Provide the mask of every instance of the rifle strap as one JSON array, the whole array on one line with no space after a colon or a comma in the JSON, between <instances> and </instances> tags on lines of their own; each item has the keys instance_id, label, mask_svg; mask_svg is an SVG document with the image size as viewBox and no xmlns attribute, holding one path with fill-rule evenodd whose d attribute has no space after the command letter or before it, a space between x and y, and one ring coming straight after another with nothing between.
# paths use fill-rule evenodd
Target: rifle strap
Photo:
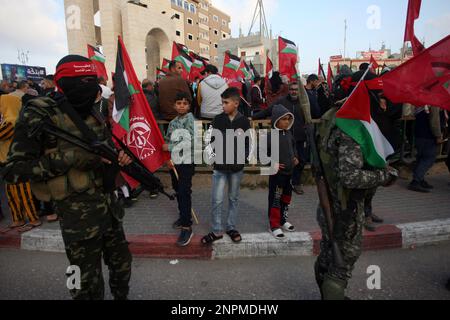
<instances>
[{"instance_id":1,"label":"rifle strap","mask_svg":"<svg viewBox=\"0 0 450 320\"><path fill-rule=\"evenodd\" d=\"M80 131L85 139L90 143L94 142L94 141L98 140L98 138L94 131L88 127L86 123L83 121L81 117L73 108L68 102L67 99L60 104L60 108L63 112L67 114L74 124Z\"/></svg>"}]
</instances>

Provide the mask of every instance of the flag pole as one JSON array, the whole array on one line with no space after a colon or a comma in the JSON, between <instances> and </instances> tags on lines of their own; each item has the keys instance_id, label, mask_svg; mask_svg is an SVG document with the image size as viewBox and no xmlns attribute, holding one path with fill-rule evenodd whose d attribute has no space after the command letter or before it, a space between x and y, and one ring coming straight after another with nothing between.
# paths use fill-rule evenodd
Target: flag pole
<instances>
[{"instance_id":1,"label":"flag pole","mask_svg":"<svg viewBox=\"0 0 450 320\"><path fill-rule=\"evenodd\" d=\"M174 164L172 160L170 160L170 164L172 165L173 169L172 169L175 175L177 180L180 181L178 171L176 169ZM191 213L194 220L197 225L199 225L199 220L195 211L192 207L191 209Z\"/></svg>"}]
</instances>

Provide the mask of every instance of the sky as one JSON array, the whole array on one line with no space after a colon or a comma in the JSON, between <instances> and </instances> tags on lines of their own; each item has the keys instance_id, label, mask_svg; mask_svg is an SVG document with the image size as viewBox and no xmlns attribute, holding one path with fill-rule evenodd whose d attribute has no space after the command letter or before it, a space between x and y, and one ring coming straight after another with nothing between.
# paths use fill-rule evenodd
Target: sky
<instances>
[{"instance_id":1,"label":"sky","mask_svg":"<svg viewBox=\"0 0 450 320\"><path fill-rule=\"evenodd\" d=\"M347 20L347 57L355 57L357 51L380 48L383 41L394 53L399 51L403 44L407 7L408 0L317 0L313 1L299 0L264 0L267 21L275 36L280 35L297 43L300 51L300 68L302 73L317 73L318 58L327 63L330 56L344 54L344 20ZM0 0L0 63L18 63L18 49L30 52L28 65L47 67L48 73L53 73L55 65L59 59L67 53L67 44L63 0ZM450 0L422 0L421 18L416 23L416 34L420 40L424 40L427 47L450 34ZM240 25L244 33L248 33L257 0L213 0L213 4L231 16L232 20L232 36L238 36Z\"/></svg>"}]
</instances>

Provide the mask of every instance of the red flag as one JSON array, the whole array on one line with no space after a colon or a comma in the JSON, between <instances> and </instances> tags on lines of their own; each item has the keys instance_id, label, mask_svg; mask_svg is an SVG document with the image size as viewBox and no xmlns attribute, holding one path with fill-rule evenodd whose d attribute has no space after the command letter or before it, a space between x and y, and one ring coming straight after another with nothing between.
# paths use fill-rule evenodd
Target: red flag
<instances>
[{"instance_id":1,"label":"red flag","mask_svg":"<svg viewBox=\"0 0 450 320\"><path fill-rule=\"evenodd\" d=\"M106 58L105 57L98 49L90 45L88 45L88 55L89 59L91 59L96 66L98 77L102 77L106 80L109 80L107 71L105 65Z\"/></svg>"},{"instance_id":2,"label":"red flag","mask_svg":"<svg viewBox=\"0 0 450 320\"><path fill-rule=\"evenodd\" d=\"M376 71L379 67L379 65L375 59L374 59L373 55L371 55L370 62L370 63L372 66L371 71L374 73L376 73Z\"/></svg>"},{"instance_id":3,"label":"red flag","mask_svg":"<svg viewBox=\"0 0 450 320\"><path fill-rule=\"evenodd\" d=\"M187 47L181 44L174 42L173 45L172 56L172 60L174 60L181 63L183 67L183 73L182 75L183 79L188 80L189 78L190 73L192 65L192 60L190 56L189 55L189 51Z\"/></svg>"},{"instance_id":4,"label":"red flag","mask_svg":"<svg viewBox=\"0 0 450 320\"><path fill-rule=\"evenodd\" d=\"M426 105L436 106L445 109L450 110L450 35L392 71L382 76L384 84L384 92L387 98L396 103L409 103L418 107Z\"/></svg>"},{"instance_id":5,"label":"red flag","mask_svg":"<svg viewBox=\"0 0 450 320\"><path fill-rule=\"evenodd\" d=\"M336 68L338 69L336 69L337 75L340 75L340 64L338 63Z\"/></svg>"},{"instance_id":6,"label":"red flag","mask_svg":"<svg viewBox=\"0 0 450 320\"><path fill-rule=\"evenodd\" d=\"M298 52L295 43L289 40L279 37L279 71L281 75L286 75L291 81L298 78L296 65L298 61Z\"/></svg>"},{"instance_id":7,"label":"red flag","mask_svg":"<svg viewBox=\"0 0 450 320\"><path fill-rule=\"evenodd\" d=\"M414 25L415 21L419 18L420 14L421 4L422 0L409 0L408 8L406 26L404 42L410 41L412 45L414 55L417 55L425 49L421 42L420 42L415 35L415 30Z\"/></svg>"},{"instance_id":8,"label":"red flag","mask_svg":"<svg viewBox=\"0 0 450 320\"><path fill-rule=\"evenodd\" d=\"M170 157L169 153L163 152L162 147L165 142L146 98L141 88L130 58L124 45L121 37L119 35L118 45L117 62L115 76L115 101L113 115L113 133L126 144L136 157L152 172L157 171ZM124 176L133 189L139 184L129 177Z\"/></svg>"},{"instance_id":9,"label":"red flag","mask_svg":"<svg viewBox=\"0 0 450 320\"><path fill-rule=\"evenodd\" d=\"M330 93L332 90L333 82L334 78L330 62L328 65L328 69L327 82L329 87Z\"/></svg>"},{"instance_id":10,"label":"red flag","mask_svg":"<svg viewBox=\"0 0 450 320\"><path fill-rule=\"evenodd\" d=\"M266 79L268 80L272 78L273 74L273 64L270 58L268 57L267 56L266 69Z\"/></svg>"},{"instance_id":11,"label":"red flag","mask_svg":"<svg viewBox=\"0 0 450 320\"><path fill-rule=\"evenodd\" d=\"M239 69L241 65L241 63L240 59L236 56L227 51L225 54L224 65L222 74L223 78L229 81L237 79L239 74Z\"/></svg>"}]
</instances>

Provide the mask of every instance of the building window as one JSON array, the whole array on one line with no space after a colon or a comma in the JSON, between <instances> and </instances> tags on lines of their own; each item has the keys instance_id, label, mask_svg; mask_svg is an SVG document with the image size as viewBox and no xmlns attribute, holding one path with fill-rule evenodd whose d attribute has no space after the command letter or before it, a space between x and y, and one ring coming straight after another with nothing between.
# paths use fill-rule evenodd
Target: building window
<instances>
[{"instance_id":1,"label":"building window","mask_svg":"<svg viewBox=\"0 0 450 320\"><path fill-rule=\"evenodd\" d=\"M171 0L171 3L175 5L176 5L177 0L176 2L176 0Z\"/></svg>"},{"instance_id":2,"label":"building window","mask_svg":"<svg viewBox=\"0 0 450 320\"><path fill-rule=\"evenodd\" d=\"M223 20L222 19L222 24L223 26L227 26L227 21Z\"/></svg>"},{"instance_id":3,"label":"building window","mask_svg":"<svg viewBox=\"0 0 450 320\"><path fill-rule=\"evenodd\" d=\"M214 34L217 35L218 35L218 30L214 30Z\"/></svg>"},{"instance_id":4,"label":"building window","mask_svg":"<svg viewBox=\"0 0 450 320\"><path fill-rule=\"evenodd\" d=\"M190 10L192 13L196 13L196 9L194 5L192 4L190 4Z\"/></svg>"},{"instance_id":5,"label":"building window","mask_svg":"<svg viewBox=\"0 0 450 320\"><path fill-rule=\"evenodd\" d=\"M193 35L192 34L188 34L188 39L192 41L193 39Z\"/></svg>"},{"instance_id":6,"label":"building window","mask_svg":"<svg viewBox=\"0 0 450 320\"><path fill-rule=\"evenodd\" d=\"M215 42L214 46L217 50L218 47L218 44L216 43Z\"/></svg>"},{"instance_id":7,"label":"building window","mask_svg":"<svg viewBox=\"0 0 450 320\"><path fill-rule=\"evenodd\" d=\"M193 20L189 18L187 20L188 24L192 25L193 24Z\"/></svg>"},{"instance_id":8,"label":"building window","mask_svg":"<svg viewBox=\"0 0 450 320\"><path fill-rule=\"evenodd\" d=\"M184 3L184 9L187 11L189 11L189 4L186 0Z\"/></svg>"},{"instance_id":9,"label":"building window","mask_svg":"<svg viewBox=\"0 0 450 320\"><path fill-rule=\"evenodd\" d=\"M176 31L176 35L179 36L181 36L181 32L180 31Z\"/></svg>"},{"instance_id":10,"label":"building window","mask_svg":"<svg viewBox=\"0 0 450 320\"><path fill-rule=\"evenodd\" d=\"M177 4L179 7L183 7L183 1L181 0L177 0Z\"/></svg>"},{"instance_id":11,"label":"building window","mask_svg":"<svg viewBox=\"0 0 450 320\"><path fill-rule=\"evenodd\" d=\"M219 17L215 15L214 14L213 19L214 21L219 22Z\"/></svg>"},{"instance_id":12,"label":"building window","mask_svg":"<svg viewBox=\"0 0 450 320\"><path fill-rule=\"evenodd\" d=\"M179 20L180 19L180 15L179 14L175 14L175 18Z\"/></svg>"},{"instance_id":13,"label":"building window","mask_svg":"<svg viewBox=\"0 0 450 320\"><path fill-rule=\"evenodd\" d=\"M223 38L226 39L227 38L227 34L223 33Z\"/></svg>"}]
</instances>

